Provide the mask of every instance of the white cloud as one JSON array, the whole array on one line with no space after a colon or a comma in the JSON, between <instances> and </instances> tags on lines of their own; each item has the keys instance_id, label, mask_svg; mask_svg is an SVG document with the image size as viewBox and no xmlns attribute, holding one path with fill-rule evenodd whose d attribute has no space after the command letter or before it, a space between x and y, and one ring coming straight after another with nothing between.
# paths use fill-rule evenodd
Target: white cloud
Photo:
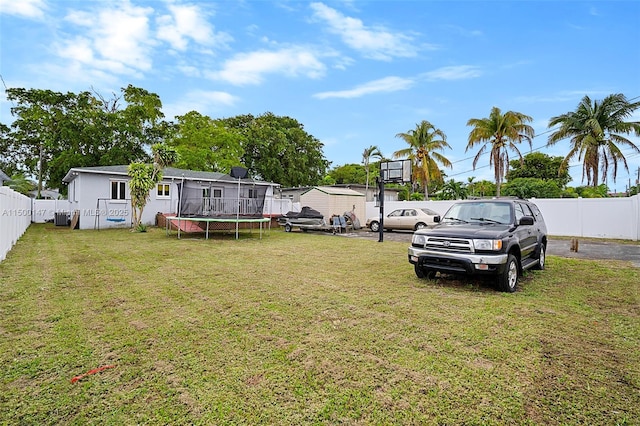
<instances>
[{"instance_id":1,"label":"white cloud","mask_svg":"<svg viewBox=\"0 0 640 426\"><path fill-rule=\"evenodd\" d=\"M300 47L291 47L273 51L264 50L248 53L241 53L226 61L220 71L207 73L211 79L222 80L235 85L258 84L262 82L264 74L281 74L293 77L301 75L311 78L318 78L324 75L326 68L314 52Z\"/></svg>"},{"instance_id":2,"label":"white cloud","mask_svg":"<svg viewBox=\"0 0 640 426\"><path fill-rule=\"evenodd\" d=\"M42 0L0 0L0 14L4 14L13 15L25 18L36 19L40 19L44 17L44 11L46 8L46 3Z\"/></svg>"},{"instance_id":3,"label":"white cloud","mask_svg":"<svg viewBox=\"0 0 640 426\"><path fill-rule=\"evenodd\" d=\"M414 81L410 79L391 76L377 80L371 81L348 90L323 92L312 95L315 98L321 99L334 98L356 98L371 94L393 92L409 89L413 85Z\"/></svg>"},{"instance_id":4,"label":"white cloud","mask_svg":"<svg viewBox=\"0 0 640 426\"><path fill-rule=\"evenodd\" d=\"M183 115L191 111L197 111L204 115L208 115L222 110L227 107L235 105L238 101L237 97L225 92L217 91L194 90L187 93L179 100L173 103L163 105L163 111L168 120L172 120L177 116Z\"/></svg>"},{"instance_id":5,"label":"white cloud","mask_svg":"<svg viewBox=\"0 0 640 426\"><path fill-rule=\"evenodd\" d=\"M158 26L157 37L162 40L166 41L176 50L184 51L188 45L188 38L201 45L211 45L218 44L225 47L228 42L232 40L232 37L225 33L215 33L213 27L207 22L205 13L197 5L169 5L168 8L172 15L163 15L157 19Z\"/></svg>"},{"instance_id":6,"label":"white cloud","mask_svg":"<svg viewBox=\"0 0 640 426\"><path fill-rule=\"evenodd\" d=\"M482 73L479 67L466 65L460 66L452 66L444 67L422 74L424 78L430 81L443 80L457 80L474 78L479 77Z\"/></svg>"},{"instance_id":7,"label":"white cloud","mask_svg":"<svg viewBox=\"0 0 640 426\"><path fill-rule=\"evenodd\" d=\"M311 7L314 12L313 17L327 24L329 32L340 36L345 44L361 53L366 57L379 60L389 60L394 57L416 57L418 49L410 35L394 32L382 27L368 27L359 19L348 17L322 3L311 3Z\"/></svg>"},{"instance_id":8,"label":"white cloud","mask_svg":"<svg viewBox=\"0 0 640 426\"><path fill-rule=\"evenodd\" d=\"M136 7L125 1L115 7L101 9L89 12L75 11L68 14L64 19L68 22L84 28L84 37L76 37L72 39L64 40L58 46L58 54L65 58L79 61L87 66L122 73L131 73L135 70L142 71L150 70L152 66L151 49L155 42L150 36L149 23L149 15L154 11L150 8ZM72 48L75 43L82 45L78 49Z\"/></svg>"}]
</instances>

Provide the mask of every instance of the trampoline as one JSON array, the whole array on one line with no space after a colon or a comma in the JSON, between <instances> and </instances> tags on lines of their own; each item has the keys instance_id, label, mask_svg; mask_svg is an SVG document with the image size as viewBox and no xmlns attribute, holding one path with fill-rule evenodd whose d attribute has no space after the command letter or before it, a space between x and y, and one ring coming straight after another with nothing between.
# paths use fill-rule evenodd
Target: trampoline
<instances>
[{"instance_id":1,"label":"trampoline","mask_svg":"<svg viewBox=\"0 0 640 426\"><path fill-rule=\"evenodd\" d=\"M170 216L165 216L165 225L166 235L168 236L171 229L171 225L176 225L177 229L177 237L180 239L181 232L205 232L205 239L209 239L210 223L233 223L237 225L240 223L259 223L260 237L262 240L263 224L271 222L271 218L257 217L244 218L242 217L237 218L209 217L192 217ZM204 230L199 224L201 223L207 224ZM236 239L238 239L238 234L236 231Z\"/></svg>"},{"instance_id":2,"label":"trampoline","mask_svg":"<svg viewBox=\"0 0 640 426\"><path fill-rule=\"evenodd\" d=\"M271 219L263 216L264 203L268 185L246 178L246 169L239 167L233 167L228 178L215 181L191 180L184 180L177 184L178 194L177 214L165 216L166 231L168 236L173 224L177 229L179 239L182 232L205 232L205 238L209 239L210 224L235 224L236 238L238 240L238 231L240 223L259 224L260 228L260 240L262 237L263 223L270 223Z\"/></svg>"}]
</instances>

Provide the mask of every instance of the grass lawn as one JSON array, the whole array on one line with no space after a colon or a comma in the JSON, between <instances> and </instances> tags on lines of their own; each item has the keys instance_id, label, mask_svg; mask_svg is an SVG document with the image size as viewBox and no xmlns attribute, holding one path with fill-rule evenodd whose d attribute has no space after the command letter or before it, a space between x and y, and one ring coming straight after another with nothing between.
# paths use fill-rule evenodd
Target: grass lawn
<instances>
[{"instance_id":1,"label":"grass lawn","mask_svg":"<svg viewBox=\"0 0 640 426\"><path fill-rule=\"evenodd\" d=\"M601 262L548 257L547 270L527 273L515 294L500 293L483 281L444 279L432 282L417 279L407 259L406 243L381 243L327 234L271 231L260 240L257 232L204 239L167 237L163 229L152 228L145 234L123 230L75 231L48 225L32 225L0 266L0 424L9 424L421 424L582 424L595 425L640 424L640 270L618 261ZM71 383L71 378L106 364L113 367Z\"/></svg>"}]
</instances>

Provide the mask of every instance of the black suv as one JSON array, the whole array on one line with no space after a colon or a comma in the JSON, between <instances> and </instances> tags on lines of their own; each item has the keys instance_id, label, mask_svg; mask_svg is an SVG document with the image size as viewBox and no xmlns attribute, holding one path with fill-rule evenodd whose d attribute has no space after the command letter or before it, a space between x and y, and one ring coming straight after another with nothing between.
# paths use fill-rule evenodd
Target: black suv
<instances>
[{"instance_id":1,"label":"black suv","mask_svg":"<svg viewBox=\"0 0 640 426\"><path fill-rule=\"evenodd\" d=\"M432 228L418 230L413 234L412 243L408 250L408 261L414 265L416 275L420 278L434 279L437 272L453 274L480 275L492 275L496 277L497 286L501 291L515 292L519 277L525 269L544 269L547 240L547 231L543 217L536 205L528 200L517 198L496 198L489 200L462 201L452 205L442 218L436 217L437 224Z\"/></svg>"}]
</instances>

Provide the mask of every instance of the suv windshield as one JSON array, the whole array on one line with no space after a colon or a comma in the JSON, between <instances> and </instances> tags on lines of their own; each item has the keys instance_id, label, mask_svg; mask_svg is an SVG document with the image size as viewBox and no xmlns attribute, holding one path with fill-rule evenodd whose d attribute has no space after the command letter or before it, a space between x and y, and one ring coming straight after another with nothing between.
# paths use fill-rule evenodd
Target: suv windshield
<instances>
[{"instance_id":1,"label":"suv windshield","mask_svg":"<svg viewBox=\"0 0 640 426\"><path fill-rule=\"evenodd\" d=\"M509 203L501 202L494 202L483 201L479 202L466 202L453 205L443 217L443 222L451 222L470 223L477 222L482 223L503 224L507 224L511 223L511 208Z\"/></svg>"}]
</instances>

